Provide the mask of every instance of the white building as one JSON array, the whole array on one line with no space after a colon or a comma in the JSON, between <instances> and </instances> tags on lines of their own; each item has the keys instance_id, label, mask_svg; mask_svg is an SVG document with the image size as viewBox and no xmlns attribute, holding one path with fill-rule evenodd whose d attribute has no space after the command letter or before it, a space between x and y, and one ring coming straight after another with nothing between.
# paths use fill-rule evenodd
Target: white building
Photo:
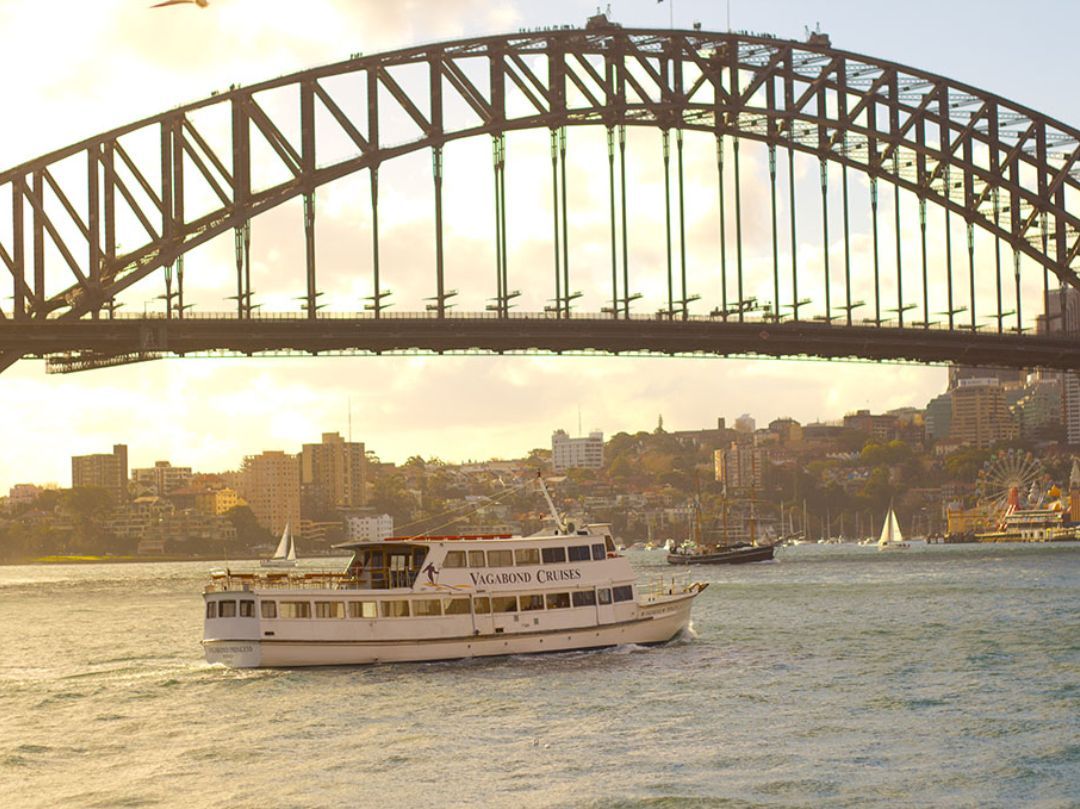
<instances>
[{"instance_id":1,"label":"white building","mask_svg":"<svg viewBox=\"0 0 1080 809\"><path fill-rule=\"evenodd\" d=\"M591 432L587 437L571 438L566 431L560 429L555 431L552 436L552 457L554 469L557 473L572 468L599 469L603 467L603 433L598 431Z\"/></svg>"},{"instance_id":2,"label":"white building","mask_svg":"<svg viewBox=\"0 0 1080 809\"><path fill-rule=\"evenodd\" d=\"M394 528L393 518L387 514L376 514L368 512L345 513L345 529L347 538L351 541L378 541L393 536Z\"/></svg>"}]
</instances>

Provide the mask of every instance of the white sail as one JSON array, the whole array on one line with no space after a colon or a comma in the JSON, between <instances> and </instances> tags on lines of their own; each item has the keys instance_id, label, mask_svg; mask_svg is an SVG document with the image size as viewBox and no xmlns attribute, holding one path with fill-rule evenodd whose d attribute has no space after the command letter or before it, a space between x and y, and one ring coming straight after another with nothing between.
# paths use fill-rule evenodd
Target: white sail
<instances>
[{"instance_id":1,"label":"white sail","mask_svg":"<svg viewBox=\"0 0 1080 809\"><path fill-rule=\"evenodd\" d=\"M296 551L295 542L291 533L291 531L288 531L288 551L286 556L286 560L295 562L296 558Z\"/></svg>"},{"instance_id":2,"label":"white sail","mask_svg":"<svg viewBox=\"0 0 1080 809\"><path fill-rule=\"evenodd\" d=\"M284 530L278 545L273 555L272 559L295 559L295 549L291 532L290 524L287 523Z\"/></svg>"},{"instance_id":3,"label":"white sail","mask_svg":"<svg viewBox=\"0 0 1080 809\"><path fill-rule=\"evenodd\" d=\"M896 515L891 505L884 521L878 544L879 548L883 548L893 546L906 546Z\"/></svg>"}]
</instances>

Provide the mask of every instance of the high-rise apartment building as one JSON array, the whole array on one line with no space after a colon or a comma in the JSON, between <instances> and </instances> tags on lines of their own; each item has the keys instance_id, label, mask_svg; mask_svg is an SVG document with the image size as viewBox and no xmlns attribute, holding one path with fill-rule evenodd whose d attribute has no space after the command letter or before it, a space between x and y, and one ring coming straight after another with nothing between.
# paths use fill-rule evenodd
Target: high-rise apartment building
<instances>
[{"instance_id":1,"label":"high-rise apartment building","mask_svg":"<svg viewBox=\"0 0 1080 809\"><path fill-rule=\"evenodd\" d=\"M157 461L152 468L132 469L131 478L139 489L152 489L154 494L161 496L166 496L177 490L189 486L192 480L192 469L188 467L173 467L169 461Z\"/></svg>"},{"instance_id":2,"label":"high-rise apartment building","mask_svg":"<svg viewBox=\"0 0 1080 809\"><path fill-rule=\"evenodd\" d=\"M587 437L571 438L565 430L559 429L552 434L552 458L555 471L559 472L574 468L599 469L603 467L603 433L598 431L591 432Z\"/></svg>"},{"instance_id":3,"label":"high-rise apartment building","mask_svg":"<svg viewBox=\"0 0 1080 809\"><path fill-rule=\"evenodd\" d=\"M366 501L366 457L364 444L345 441L339 433L324 433L320 444L304 444L300 456L300 478L304 512L306 516L317 517L336 508L355 508L363 506Z\"/></svg>"},{"instance_id":4,"label":"high-rise apartment building","mask_svg":"<svg viewBox=\"0 0 1080 809\"><path fill-rule=\"evenodd\" d=\"M251 509L260 525L276 534L280 534L287 523L298 528L300 521L300 466L297 456L278 451L267 451L258 455L245 457L240 479L240 493Z\"/></svg>"},{"instance_id":5,"label":"high-rise apartment building","mask_svg":"<svg viewBox=\"0 0 1080 809\"><path fill-rule=\"evenodd\" d=\"M89 487L99 487L109 491L117 505L127 500L128 461L128 449L125 444L114 445L112 454L97 454L72 457L72 488Z\"/></svg>"},{"instance_id":6,"label":"high-rise apartment building","mask_svg":"<svg viewBox=\"0 0 1080 809\"><path fill-rule=\"evenodd\" d=\"M986 449L996 443L1015 439L1018 434L1018 427L1007 405L1001 384L995 379L972 379L961 380L951 394L952 405L951 438L964 444Z\"/></svg>"},{"instance_id":7,"label":"high-rise apartment building","mask_svg":"<svg viewBox=\"0 0 1080 809\"><path fill-rule=\"evenodd\" d=\"M932 399L927 405L925 413L925 423L926 435L934 440L948 439L951 434L952 410L952 392L945 392Z\"/></svg>"},{"instance_id":8,"label":"high-rise apartment building","mask_svg":"<svg viewBox=\"0 0 1080 809\"><path fill-rule=\"evenodd\" d=\"M745 442L733 442L728 449L717 449L714 453L715 479L722 483L729 494L761 491L764 487L765 468L769 458L769 449Z\"/></svg>"}]
</instances>

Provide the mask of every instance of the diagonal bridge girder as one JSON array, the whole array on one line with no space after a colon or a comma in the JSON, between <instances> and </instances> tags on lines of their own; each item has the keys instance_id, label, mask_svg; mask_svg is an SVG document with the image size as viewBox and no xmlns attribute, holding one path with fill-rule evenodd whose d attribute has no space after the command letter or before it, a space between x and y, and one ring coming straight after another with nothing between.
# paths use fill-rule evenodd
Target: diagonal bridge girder
<instances>
[{"instance_id":1,"label":"diagonal bridge girder","mask_svg":"<svg viewBox=\"0 0 1080 809\"><path fill-rule=\"evenodd\" d=\"M475 38L365 56L222 93L83 141L0 173L0 199L9 202L11 223L0 223L0 276L8 275L12 321L79 319L98 312L123 291L202 244L295 197L309 195L322 185L418 150L439 149L451 140L527 129L593 125L695 130L762 142L816 156L890 182L988 232L1072 286L1080 288L1075 268L1080 255L1080 212L1073 201L1080 190L1080 131L1006 99L917 69L836 49L820 37L806 43L732 33L630 29L603 25ZM280 89L297 91L301 137L294 143L259 96ZM261 138L289 177L262 187L253 179L252 138ZM317 134L328 116L356 148L351 156L322 162ZM228 151L201 130L195 116L212 109L228 111ZM367 90L367 108L355 116L328 85L345 79ZM190 217L185 210L185 186L197 183L210 189L219 205ZM387 140L378 123L393 110L414 123L420 137ZM451 95L475 112L474 124L447 127L441 113ZM395 70L421 67L429 78L423 94L407 92ZM146 241L119 247L118 220L127 214ZM138 137L158 144L150 153L134 154L124 143ZM313 267L309 266L309 318L316 315ZM0 370L16 356L0 354ZM509 104L512 92L524 103Z\"/></svg>"}]
</instances>

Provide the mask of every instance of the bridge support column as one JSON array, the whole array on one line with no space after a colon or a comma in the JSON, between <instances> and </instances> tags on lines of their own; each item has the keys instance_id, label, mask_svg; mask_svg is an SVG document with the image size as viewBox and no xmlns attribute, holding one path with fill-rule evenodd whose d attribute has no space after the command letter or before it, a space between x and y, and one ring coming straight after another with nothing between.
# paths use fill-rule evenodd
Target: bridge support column
<instances>
[{"instance_id":1,"label":"bridge support column","mask_svg":"<svg viewBox=\"0 0 1080 809\"><path fill-rule=\"evenodd\" d=\"M880 327L882 324L880 290L880 267L878 213L878 182L876 177L870 177L871 214L872 224L872 242L874 277L875 326Z\"/></svg>"},{"instance_id":2,"label":"bridge support column","mask_svg":"<svg viewBox=\"0 0 1080 809\"><path fill-rule=\"evenodd\" d=\"M436 283L437 289L434 309L438 318L444 318L446 309L446 297L444 273L442 196L443 175L442 154L442 146L436 145L432 150L434 189L436 265Z\"/></svg>"},{"instance_id":3,"label":"bridge support column","mask_svg":"<svg viewBox=\"0 0 1080 809\"><path fill-rule=\"evenodd\" d=\"M550 129L550 141L552 176L553 224L554 264L555 288L554 308L557 319L562 317L562 299L560 235L560 206L558 172L558 133L556 129Z\"/></svg>"},{"instance_id":4,"label":"bridge support column","mask_svg":"<svg viewBox=\"0 0 1080 809\"><path fill-rule=\"evenodd\" d=\"M842 167L842 192L845 266L845 300L846 324L851 327L853 320L853 306L851 291L851 265L850 242L849 199L848 174L848 167L846 161ZM844 136L844 154L847 158L848 152L847 135Z\"/></svg>"},{"instance_id":5,"label":"bridge support column","mask_svg":"<svg viewBox=\"0 0 1080 809\"><path fill-rule=\"evenodd\" d=\"M1003 332L1003 304L1001 266L1001 237L995 234L995 270L996 278L997 330L999 334ZM994 208L994 221L995 229L1000 229L999 189L995 186L992 193L992 201Z\"/></svg>"},{"instance_id":6,"label":"bridge support column","mask_svg":"<svg viewBox=\"0 0 1080 809\"><path fill-rule=\"evenodd\" d=\"M974 227L972 223L968 221L966 229L968 259L969 277L970 319L970 325L973 333L977 330L976 315L976 295L975 272L974 241Z\"/></svg>"},{"instance_id":7,"label":"bridge support column","mask_svg":"<svg viewBox=\"0 0 1080 809\"><path fill-rule=\"evenodd\" d=\"M610 240L612 283L612 303L611 312L614 319L618 319L620 302L618 286L617 247L617 231L615 196L615 176L614 165L615 159L614 136L614 129L609 125L606 129L609 171L609 199L610 221Z\"/></svg>"},{"instance_id":8,"label":"bridge support column","mask_svg":"<svg viewBox=\"0 0 1080 809\"><path fill-rule=\"evenodd\" d=\"M662 145L664 172L665 220L667 275L668 305L666 314L670 320L674 318L673 266L672 261L672 230L670 196L670 135L669 130L665 128L662 132Z\"/></svg>"},{"instance_id":9,"label":"bridge support column","mask_svg":"<svg viewBox=\"0 0 1080 809\"><path fill-rule=\"evenodd\" d=\"M682 129L676 129L679 208L679 224L681 283L682 298L680 302L683 320L687 320L689 316L688 306L691 301L687 288L687 267L685 217L683 134Z\"/></svg>"},{"instance_id":10,"label":"bridge support column","mask_svg":"<svg viewBox=\"0 0 1080 809\"><path fill-rule=\"evenodd\" d=\"M499 134L492 137L494 179L495 231L496 280L497 284L495 309L499 317L505 317L505 306L506 302L504 280L505 242L504 190L503 173L504 168L503 135Z\"/></svg>"},{"instance_id":11,"label":"bridge support column","mask_svg":"<svg viewBox=\"0 0 1080 809\"><path fill-rule=\"evenodd\" d=\"M928 266L927 237L926 198L919 197L919 216L920 224L923 294L924 328L928 330L931 324L929 305Z\"/></svg>"},{"instance_id":12,"label":"bridge support column","mask_svg":"<svg viewBox=\"0 0 1080 809\"><path fill-rule=\"evenodd\" d=\"M619 129L620 192L621 196L622 256L623 269L624 315L626 319L630 319L630 305L632 297L630 292L628 262L627 204L626 181L626 126L620 123Z\"/></svg>"},{"instance_id":13,"label":"bridge support column","mask_svg":"<svg viewBox=\"0 0 1080 809\"><path fill-rule=\"evenodd\" d=\"M1016 329L1017 334L1023 334L1021 295L1020 262L1020 252L1014 247L1013 253L1016 308Z\"/></svg>"},{"instance_id":14,"label":"bridge support column","mask_svg":"<svg viewBox=\"0 0 1080 809\"><path fill-rule=\"evenodd\" d=\"M738 322L743 322L745 318L746 304L744 293L743 262L741 200L740 153L740 139L736 137L733 143L736 234L736 255L738 306Z\"/></svg>"},{"instance_id":15,"label":"bridge support column","mask_svg":"<svg viewBox=\"0 0 1080 809\"><path fill-rule=\"evenodd\" d=\"M724 135L719 131L715 134L717 159L719 199L721 294L721 303L720 314L725 322L728 316L728 302L726 262L726 227L724 165Z\"/></svg>"},{"instance_id":16,"label":"bridge support column","mask_svg":"<svg viewBox=\"0 0 1080 809\"><path fill-rule=\"evenodd\" d=\"M799 320L799 310L802 304L799 297L798 288L798 257L796 215L796 201L794 159L794 144L788 146L789 209L790 225L790 237L792 288L792 315L794 320ZM794 139L794 129L789 127L789 136Z\"/></svg>"},{"instance_id":17,"label":"bridge support column","mask_svg":"<svg viewBox=\"0 0 1080 809\"><path fill-rule=\"evenodd\" d=\"M567 151L567 131L564 125L559 132L559 152L561 183L562 214L562 227L563 235L562 246L563 250L562 257L563 285L565 313L566 318L570 318L571 306L571 301L574 297L571 293L569 279L569 256L568 245L569 241L568 222L566 155Z\"/></svg>"},{"instance_id":18,"label":"bridge support column","mask_svg":"<svg viewBox=\"0 0 1080 809\"><path fill-rule=\"evenodd\" d=\"M828 184L827 161L823 158L819 164L822 206L823 252L825 307L825 322L831 325L833 318L831 304L831 296L829 242L829 231L828 222L829 218L828 201Z\"/></svg>"},{"instance_id":19,"label":"bridge support column","mask_svg":"<svg viewBox=\"0 0 1080 809\"><path fill-rule=\"evenodd\" d=\"M234 245L237 279L237 295L238 319L250 319L253 308L250 267L250 222L246 222L241 226L234 228Z\"/></svg>"},{"instance_id":20,"label":"bridge support column","mask_svg":"<svg viewBox=\"0 0 1080 809\"><path fill-rule=\"evenodd\" d=\"M770 143L768 147L768 167L770 183L771 222L773 272L773 284L774 290L773 307L774 321L780 322L780 310L779 268L778 247L777 205L776 174L776 148L775 144Z\"/></svg>"},{"instance_id":21,"label":"bridge support column","mask_svg":"<svg viewBox=\"0 0 1080 809\"><path fill-rule=\"evenodd\" d=\"M897 289L897 304L898 326L904 328L904 314L906 307L903 298L902 251L900 208L900 196L899 175L900 169L898 148L893 155L894 191L894 222L896 257Z\"/></svg>"},{"instance_id":22,"label":"bridge support column","mask_svg":"<svg viewBox=\"0 0 1080 809\"><path fill-rule=\"evenodd\" d=\"M304 197L304 219L307 283L306 302L307 318L314 319L317 315L318 306L316 301L320 294L317 290L316 273L315 228L315 220L316 214L314 193L306 193Z\"/></svg>"},{"instance_id":23,"label":"bridge support column","mask_svg":"<svg viewBox=\"0 0 1080 809\"><path fill-rule=\"evenodd\" d=\"M944 194L946 203L944 207L946 251L946 269L948 320L948 326L951 331L954 327L954 319L956 312L953 296L952 263L952 245L951 216L949 207L951 190L951 185L949 169L946 165L943 172L944 182Z\"/></svg>"}]
</instances>

